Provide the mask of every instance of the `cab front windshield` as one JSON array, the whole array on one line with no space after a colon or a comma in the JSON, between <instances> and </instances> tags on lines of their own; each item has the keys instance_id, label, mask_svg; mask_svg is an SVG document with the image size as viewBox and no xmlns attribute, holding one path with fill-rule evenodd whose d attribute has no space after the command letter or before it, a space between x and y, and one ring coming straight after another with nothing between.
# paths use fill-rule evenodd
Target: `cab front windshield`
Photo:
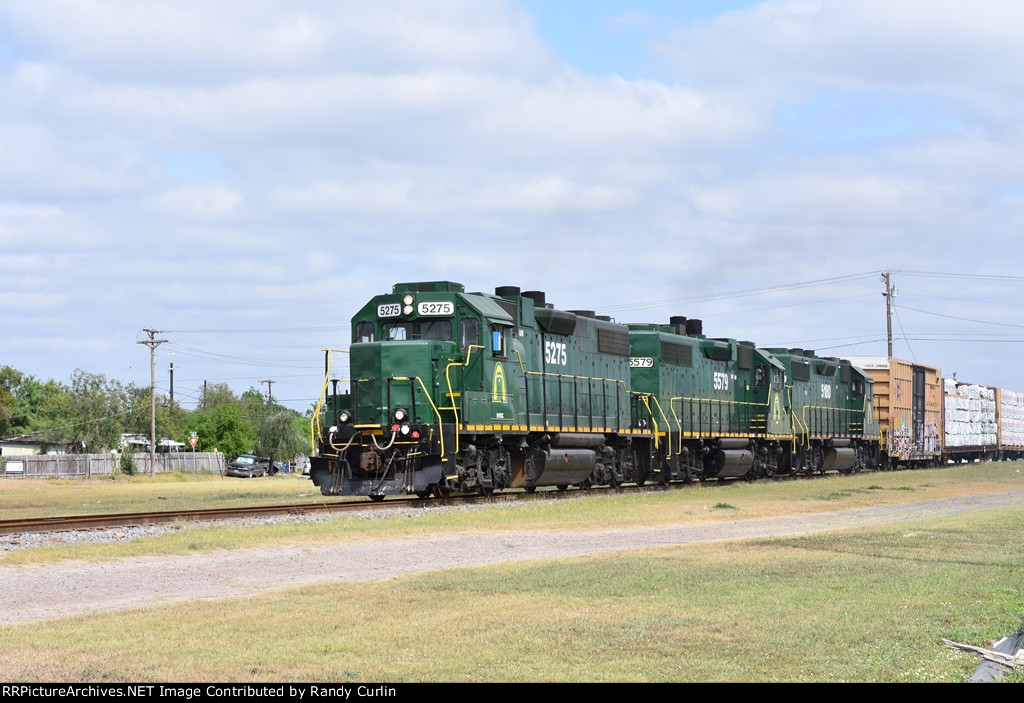
<instances>
[{"instance_id":1,"label":"cab front windshield","mask_svg":"<svg viewBox=\"0 0 1024 703\"><path fill-rule=\"evenodd\" d=\"M428 320L417 322L402 321L384 323L381 327L381 340L386 341L428 340L453 341L453 326L451 320L443 319L441 320ZM356 324L356 333L355 337L357 342L371 342L376 340L372 323L361 322Z\"/></svg>"}]
</instances>

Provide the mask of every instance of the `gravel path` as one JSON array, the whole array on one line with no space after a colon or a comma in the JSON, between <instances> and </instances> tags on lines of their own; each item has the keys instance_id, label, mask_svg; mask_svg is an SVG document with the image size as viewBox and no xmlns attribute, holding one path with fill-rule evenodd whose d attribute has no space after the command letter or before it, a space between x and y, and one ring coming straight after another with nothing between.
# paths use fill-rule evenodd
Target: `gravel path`
<instances>
[{"instance_id":1,"label":"gravel path","mask_svg":"<svg viewBox=\"0 0 1024 703\"><path fill-rule=\"evenodd\" d=\"M161 603L240 596L316 583L377 581L417 572L522 560L548 559L718 540L801 534L832 529L883 524L1002 507L1024 505L1024 489L1004 493L852 510L722 523L588 531L550 531L546 530L483 532L468 538L466 533L440 533L432 536L339 542L327 545L236 550L183 556L130 558L106 563L74 562L40 566L0 567L0 591L5 597L0 624L55 619L92 612L124 610Z\"/></svg>"}]
</instances>

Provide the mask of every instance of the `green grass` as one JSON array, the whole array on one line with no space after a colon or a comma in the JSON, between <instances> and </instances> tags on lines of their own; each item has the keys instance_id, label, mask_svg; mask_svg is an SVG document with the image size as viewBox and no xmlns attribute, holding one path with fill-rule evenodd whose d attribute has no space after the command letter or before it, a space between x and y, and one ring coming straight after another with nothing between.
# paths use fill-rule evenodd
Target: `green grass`
<instances>
[{"instance_id":1,"label":"green grass","mask_svg":"<svg viewBox=\"0 0 1024 703\"><path fill-rule=\"evenodd\" d=\"M615 555L444 571L369 584L311 586L257 597L156 607L127 613L90 615L57 622L0 627L0 668L9 680L354 681L763 681L916 682L964 680L977 665L976 657L942 647L941 638L983 646L1017 629L1024 609L1024 545L1018 537L1024 509L1015 508L810 536L656 548Z\"/></svg>"},{"instance_id":2,"label":"green grass","mask_svg":"<svg viewBox=\"0 0 1024 703\"><path fill-rule=\"evenodd\" d=\"M155 477L117 475L113 478L83 479L0 479L0 519L9 519L71 515L152 511L244 506L320 500L324 498L308 478L292 474L252 479L225 477L215 474L169 473Z\"/></svg>"}]
</instances>

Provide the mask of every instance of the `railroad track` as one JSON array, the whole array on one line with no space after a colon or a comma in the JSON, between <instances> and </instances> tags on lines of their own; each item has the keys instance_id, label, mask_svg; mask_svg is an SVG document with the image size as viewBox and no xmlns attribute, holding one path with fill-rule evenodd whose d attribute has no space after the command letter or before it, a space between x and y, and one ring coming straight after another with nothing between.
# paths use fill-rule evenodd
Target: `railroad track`
<instances>
[{"instance_id":1,"label":"railroad track","mask_svg":"<svg viewBox=\"0 0 1024 703\"><path fill-rule=\"evenodd\" d=\"M270 517L359 510L373 510L403 508L424 508L457 504L468 504L525 499L559 498L565 496L577 495L582 491L578 489L566 492L556 491L544 491L533 494L519 493L495 493L487 496L473 495L456 495L443 499L393 498L379 502L365 500L303 503L246 507L220 508L109 514L93 514L0 520L0 535L114 528L119 527L187 522L217 521L237 518ZM642 486L597 487L585 489L586 493L647 491L684 488L687 484L675 483L664 486L649 483ZM732 482L709 481L705 487L727 485ZM776 480L790 480L809 477L779 476Z\"/></svg>"},{"instance_id":2,"label":"railroad track","mask_svg":"<svg viewBox=\"0 0 1024 703\"><path fill-rule=\"evenodd\" d=\"M495 502L523 499L543 499L578 494L579 491L560 492L546 491L534 494L516 493L498 493L487 496L475 495L455 495L444 499L392 498L379 502L362 499L351 501L300 503L264 506L140 512L136 513L94 514L0 520L0 535L99 529L180 522L216 521L237 518L268 517L360 510L375 510L401 508L426 508L449 505ZM604 489L588 489L595 492Z\"/></svg>"},{"instance_id":3,"label":"railroad track","mask_svg":"<svg viewBox=\"0 0 1024 703\"><path fill-rule=\"evenodd\" d=\"M320 512L338 512L348 510L368 510L401 507L426 507L437 502L415 499L397 499L380 503L361 501L302 503L265 506L141 512L137 513L97 514L27 518L0 520L0 534L13 534L81 530L194 521L215 521L237 518L265 517L310 514Z\"/></svg>"}]
</instances>

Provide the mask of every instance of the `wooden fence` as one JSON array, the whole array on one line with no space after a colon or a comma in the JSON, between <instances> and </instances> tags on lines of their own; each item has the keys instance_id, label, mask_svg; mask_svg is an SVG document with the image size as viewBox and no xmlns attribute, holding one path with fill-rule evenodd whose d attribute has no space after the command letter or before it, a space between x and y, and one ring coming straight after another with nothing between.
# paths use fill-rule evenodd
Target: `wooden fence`
<instances>
[{"instance_id":1,"label":"wooden fence","mask_svg":"<svg viewBox=\"0 0 1024 703\"><path fill-rule=\"evenodd\" d=\"M97 476L108 476L118 471L116 454L97 454L20 455L0 458L0 477L55 478L89 478ZM155 472L162 473L179 471L190 472L206 470L221 473L226 467L228 460L224 454L217 452L182 452L178 453L160 453L156 455ZM150 453L132 453L137 473L146 475L150 473Z\"/></svg>"}]
</instances>

